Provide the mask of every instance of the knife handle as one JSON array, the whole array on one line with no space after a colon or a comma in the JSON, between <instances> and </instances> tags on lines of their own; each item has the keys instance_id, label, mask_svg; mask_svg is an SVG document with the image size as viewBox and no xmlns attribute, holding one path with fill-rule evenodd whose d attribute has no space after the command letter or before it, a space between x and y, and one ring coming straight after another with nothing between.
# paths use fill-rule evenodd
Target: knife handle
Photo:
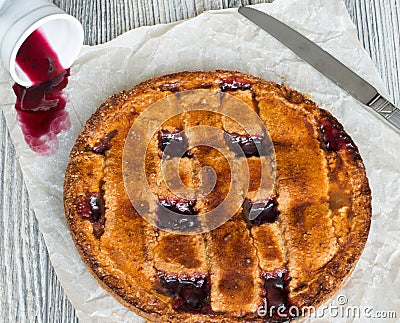
<instances>
[{"instance_id":1,"label":"knife handle","mask_svg":"<svg viewBox=\"0 0 400 323\"><path fill-rule=\"evenodd\" d=\"M377 97L368 104L368 106L375 110L375 111L392 124L398 130L400 130L400 110L393 104L382 96L381 95L377 95Z\"/></svg>"}]
</instances>

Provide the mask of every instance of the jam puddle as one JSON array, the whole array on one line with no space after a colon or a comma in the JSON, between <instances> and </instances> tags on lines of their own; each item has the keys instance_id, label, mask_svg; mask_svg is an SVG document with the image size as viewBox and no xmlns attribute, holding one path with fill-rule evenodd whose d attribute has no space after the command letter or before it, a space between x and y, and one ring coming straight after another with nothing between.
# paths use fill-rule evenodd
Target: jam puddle
<instances>
[{"instance_id":1,"label":"jam puddle","mask_svg":"<svg viewBox=\"0 0 400 323\"><path fill-rule=\"evenodd\" d=\"M66 104L66 99L63 93L63 89L67 86L70 73L62 67L57 55L51 47L39 28L31 34L25 41L17 54L16 61L19 66L35 85L30 87L25 87L18 84L14 84L13 89L17 97L15 106L17 113L17 119L24 135L24 139L31 149L40 155L45 156L49 156L53 154L57 151L59 142L57 136L62 131L68 130L71 126L68 112L65 110Z\"/></svg>"}]
</instances>

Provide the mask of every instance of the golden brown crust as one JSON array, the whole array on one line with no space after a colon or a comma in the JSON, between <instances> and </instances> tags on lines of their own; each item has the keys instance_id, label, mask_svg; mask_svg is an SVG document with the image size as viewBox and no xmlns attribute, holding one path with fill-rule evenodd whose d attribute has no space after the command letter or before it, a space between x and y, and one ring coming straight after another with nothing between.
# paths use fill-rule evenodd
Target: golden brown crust
<instances>
[{"instance_id":1,"label":"golden brown crust","mask_svg":"<svg viewBox=\"0 0 400 323\"><path fill-rule=\"evenodd\" d=\"M285 281L289 304L301 308L305 306L318 306L336 292L353 270L363 250L368 235L371 216L371 194L362 161L354 144L334 117L301 94L284 85L279 85L253 76L231 71L213 71L209 72L182 72L150 79L129 90L113 95L91 116L82 130L71 153L71 159L67 167L64 186L64 201L67 221L75 244L85 264L102 286L128 308L147 319L156 322L232 322L241 321L264 322L269 320L256 314L265 296L265 278L284 270L290 278ZM151 104L169 95L186 90L197 89L219 90L221 80L234 79L252 86L229 92L258 113L269 132L276 152L277 174L274 190L278 200L280 216L276 222L253 226L243 219L240 212L221 227L209 233L193 236L176 235L155 229L135 211L126 193L122 177L122 153L126 137L134 121ZM183 164L182 178L190 186L199 181L197 171L211 160L220 179L213 193L198 203L200 215L211 205L217 205L227 189L224 183L229 182L224 160L213 151L194 149L192 159ZM176 301L167 294L163 277L206 277L207 285L202 292L209 293L208 311L176 310ZM205 112L193 112L170 122L170 128L177 124L190 127L199 123L221 128L233 133L236 129L233 123ZM249 161L251 183L247 198L253 199L259 184L258 158L251 157ZM333 149L327 144L332 126L336 135L344 137L346 145ZM156 168L157 158L146 158L151 174ZM157 173L152 184L160 195L166 189L158 184ZM86 211L95 203L96 213Z\"/></svg>"}]
</instances>

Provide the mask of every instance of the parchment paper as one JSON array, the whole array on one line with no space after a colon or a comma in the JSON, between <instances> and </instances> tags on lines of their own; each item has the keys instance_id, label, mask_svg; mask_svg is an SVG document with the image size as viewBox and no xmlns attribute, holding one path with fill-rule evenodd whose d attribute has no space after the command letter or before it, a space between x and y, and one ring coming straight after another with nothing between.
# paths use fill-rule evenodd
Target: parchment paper
<instances>
[{"instance_id":1,"label":"parchment paper","mask_svg":"<svg viewBox=\"0 0 400 323\"><path fill-rule=\"evenodd\" d=\"M68 108L72 124L71 129L59 135L60 145L58 152L50 157L42 157L32 152L25 143L13 107L15 100L11 87L13 83L4 67L0 67L0 101L17 153L31 202L47 245L50 257L59 279L77 312L81 322L139 322L143 320L124 308L97 285L82 263L74 246L64 219L63 201L63 180L69 152L85 121L107 97L118 91L131 88L139 82L158 75L185 70L233 69L260 76L268 80L287 83L291 87L309 95L317 104L333 112L357 144L365 163L373 194L373 219L370 235L363 255L351 277L340 291L326 304L338 304L338 295L346 295L348 306L370 307L375 311L396 311L400 318L400 277L399 273L400 261L399 239L400 225L400 135L388 127L342 90L297 57L277 41L238 14L237 8L203 13L196 18L172 24L140 28L131 31L103 45L84 48L71 70L70 82L67 91L69 99ZM271 14L292 26L331 53L378 88L383 94L387 93L373 63L358 41L355 28L342 1L338 0L277 0L271 4L261 4L254 7ZM328 322L352 322L351 318L326 317L319 321ZM363 317L354 321L363 322L376 322ZM396 320L379 320L379 322L393 322Z\"/></svg>"}]
</instances>

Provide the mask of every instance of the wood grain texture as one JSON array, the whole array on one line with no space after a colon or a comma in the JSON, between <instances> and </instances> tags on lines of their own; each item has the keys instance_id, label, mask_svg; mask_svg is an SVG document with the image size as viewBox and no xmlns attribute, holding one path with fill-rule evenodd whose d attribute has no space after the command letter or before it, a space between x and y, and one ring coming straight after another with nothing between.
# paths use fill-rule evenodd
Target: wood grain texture
<instances>
[{"instance_id":1,"label":"wood grain texture","mask_svg":"<svg viewBox=\"0 0 400 323\"><path fill-rule=\"evenodd\" d=\"M22 179L22 175L9 134L6 127L3 115L1 115L0 129L1 157L0 173L1 177L0 188L0 204L1 208L0 225L0 231L2 236L0 240L0 263L2 272L0 278L0 322L77 322L75 312L65 295L62 288L58 282L54 271L49 260L46 247L38 228L38 224L33 212L30 208L28 194Z\"/></svg>"},{"instance_id":2,"label":"wood grain texture","mask_svg":"<svg viewBox=\"0 0 400 323\"><path fill-rule=\"evenodd\" d=\"M22 175L11 139L6 128L4 118L1 114L0 123L0 145L1 149L0 174L0 230L2 237L0 241L0 264L2 272L0 279L0 322L77 322L78 320L57 279L48 257L46 248L33 212L30 207L28 195L22 179ZM78 18L83 24L86 36L85 43L92 45L108 41L130 29L141 26L172 22L193 17L207 10L224 8L270 1L248 0L99 0L54 0L55 3L67 12ZM400 105L400 30L400 0L344 0L357 29L359 38L377 66L396 104Z\"/></svg>"}]
</instances>

